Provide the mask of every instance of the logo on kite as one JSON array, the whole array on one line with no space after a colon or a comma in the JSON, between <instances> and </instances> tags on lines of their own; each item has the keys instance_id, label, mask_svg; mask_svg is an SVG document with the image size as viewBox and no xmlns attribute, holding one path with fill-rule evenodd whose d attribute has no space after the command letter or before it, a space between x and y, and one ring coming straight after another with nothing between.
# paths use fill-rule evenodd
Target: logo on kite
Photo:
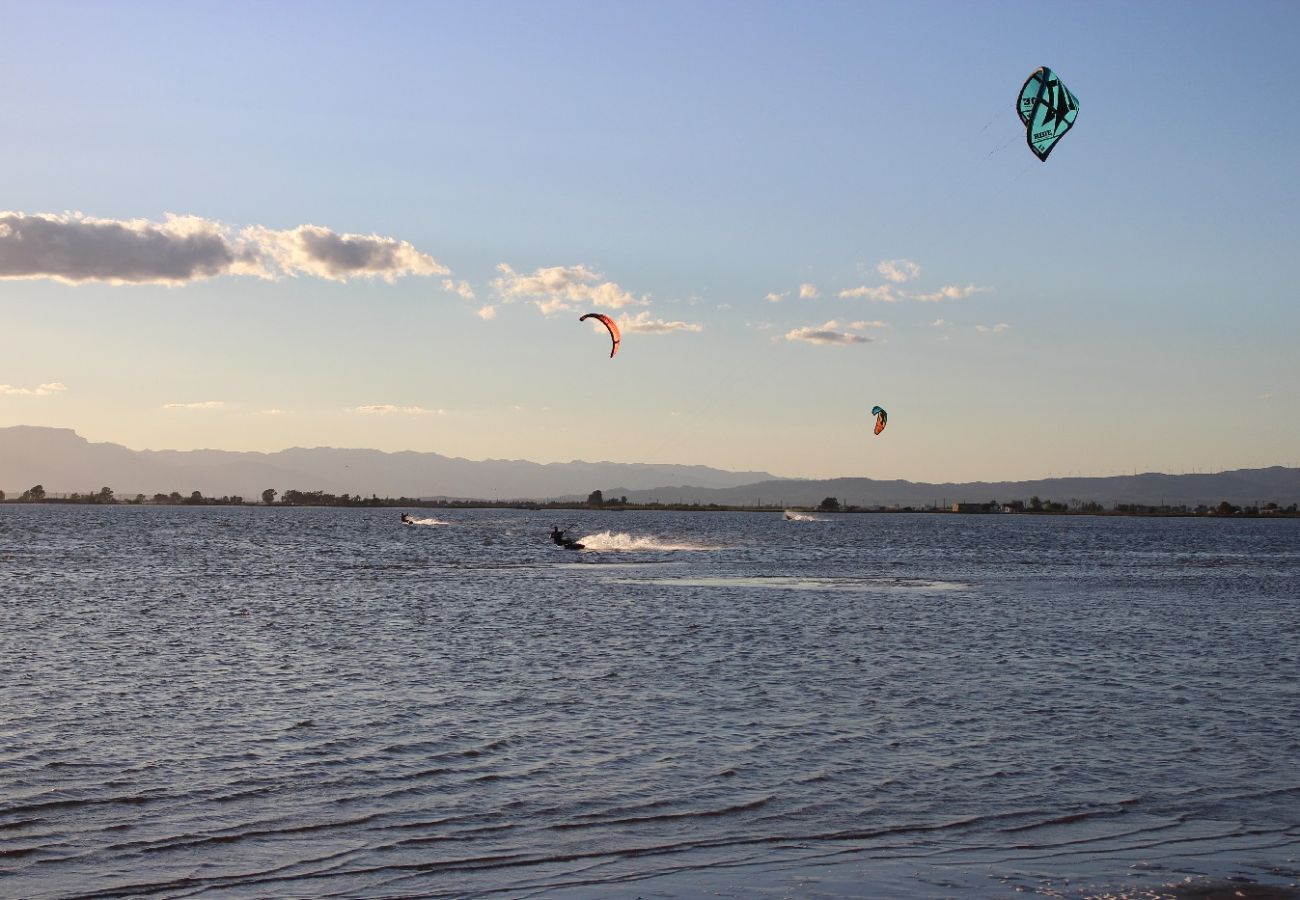
<instances>
[{"instance_id":1,"label":"logo on kite","mask_svg":"<svg viewBox=\"0 0 1300 900\"><path fill-rule=\"evenodd\" d=\"M590 313L580 316L579 322L589 319L595 319L601 322L608 329L612 342L612 348L609 356L613 358L618 350L621 339L619 328L613 319L605 315L597 313Z\"/></svg>"},{"instance_id":2,"label":"logo on kite","mask_svg":"<svg viewBox=\"0 0 1300 900\"><path fill-rule=\"evenodd\" d=\"M1055 146L1074 124L1079 108L1078 100L1063 84L1056 73L1046 67L1041 67L1033 72L1025 82L1020 93L1017 110L1020 118L1026 129L1026 138L1029 148L1044 163Z\"/></svg>"},{"instance_id":3,"label":"logo on kite","mask_svg":"<svg viewBox=\"0 0 1300 900\"><path fill-rule=\"evenodd\" d=\"M876 418L876 422L874 430L874 434L879 435L885 429L888 417L886 412L881 406L873 406L871 412Z\"/></svg>"}]
</instances>

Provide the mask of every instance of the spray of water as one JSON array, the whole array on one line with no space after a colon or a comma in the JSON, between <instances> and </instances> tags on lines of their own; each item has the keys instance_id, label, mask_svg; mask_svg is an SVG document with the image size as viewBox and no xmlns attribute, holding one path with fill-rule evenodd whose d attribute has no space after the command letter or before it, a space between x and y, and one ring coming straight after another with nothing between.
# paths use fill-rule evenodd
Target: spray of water
<instances>
[{"instance_id":1,"label":"spray of water","mask_svg":"<svg viewBox=\"0 0 1300 900\"><path fill-rule=\"evenodd\" d=\"M703 551L719 549L715 546L696 543L657 538L649 536L633 535L623 532L615 533L608 530L581 537L579 541L586 550L627 552L636 551L664 552L669 551Z\"/></svg>"},{"instance_id":2,"label":"spray of water","mask_svg":"<svg viewBox=\"0 0 1300 900\"><path fill-rule=\"evenodd\" d=\"M412 517L409 521L411 525L422 526L444 526L452 524L452 523L434 518L420 518Z\"/></svg>"},{"instance_id":3,"label":"spray of water","mask_svg":"<svg viewBox=\"0 0 1300 900\"><path fill-rule=\"evenodd\" d=\"M814 515L802 513L796 511L787 510L783 513L787 520L803 522L815 522L826 521L822 518Z\"/></svg>"}]
</instances>

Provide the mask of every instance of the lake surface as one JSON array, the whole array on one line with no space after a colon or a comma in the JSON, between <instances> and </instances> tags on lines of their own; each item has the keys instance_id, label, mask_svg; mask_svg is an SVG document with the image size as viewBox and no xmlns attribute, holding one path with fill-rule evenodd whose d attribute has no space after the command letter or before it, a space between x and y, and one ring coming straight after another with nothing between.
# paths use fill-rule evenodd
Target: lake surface
<instances>
[{"instance_id":1,"label":"lake surface","mask_svg":"<svg viewBox=\"0 0 1300 900\"><path fill-rule=\"evenodd\" d=\"M592 550L565 552L546 538L555 512L415 511L427 525L400 527L397 510L2 506L0 523L0 897L695 897L1191 896L1203 886L1294 886L1300 878L1300 521L850 514L790 523L776 513L565 513Z\"/></svg>"}]
</instances>

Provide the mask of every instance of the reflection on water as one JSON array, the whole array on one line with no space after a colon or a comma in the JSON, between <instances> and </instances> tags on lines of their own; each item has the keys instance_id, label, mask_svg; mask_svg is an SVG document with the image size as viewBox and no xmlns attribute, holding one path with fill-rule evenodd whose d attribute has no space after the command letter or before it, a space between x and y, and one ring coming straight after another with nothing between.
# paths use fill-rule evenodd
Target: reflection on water
<instances>
[{"instance_id":1,"label":"reflection on water","mask_svg":"<svg viewBox=\"0 0 1300 900\"><path fill-rule=\"evenodd\" d=\"M1170 896L1204 885L1288 885L1300 875L1300 522L878 515L832 516L813 529L767 514L582 513L574 534L609 535L608 546L574 553L550 544L548 513L439 510L448 527L403 528L393 510L2 506L0 523L0 896L404 897L409 896L932 896L1083 895Z\"/></svg>"},{"instance_id":2,"label":"reflection on water","mask_svg":"<svg viewBox=\"0 0 1300 900\"><path fill-rule=\"evenodd\" d=\"M631 579L608 579L613 584L636 584L675 587L706 587L865 592L902 590L940 591L965 589L967 585L960 583L901 578L854 578L850 577L826 578L779 576L720 576Z\"/></svg>"}]
</instances>

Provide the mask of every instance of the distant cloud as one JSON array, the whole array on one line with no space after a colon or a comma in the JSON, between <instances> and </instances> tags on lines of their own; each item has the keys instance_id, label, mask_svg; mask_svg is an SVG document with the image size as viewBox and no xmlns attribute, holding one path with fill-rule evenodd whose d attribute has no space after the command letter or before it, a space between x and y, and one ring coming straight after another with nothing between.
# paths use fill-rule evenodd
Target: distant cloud
<instances>
[{"instance_id":1,"label":"distant cloud","mask_svg":"<svg viewBox=\"0 0 1300 900\"><path fill-rule=\"evenodd\" d=\"M942 327L948 324L944 318L938 318L931 323L932 327Z\"/></svg>"},{"instance_id":2,"label":"distant cloud","mask_svg":"<svg viewBox=\"0 0 1300 900\"><path fill-rule=\"evenodd\" d=\"M491 285L506 302L521 298L532 303L545 315L591 307L611 309L649 305L649 299L631 294L614 282L603 280L600 274L582 265L540 268L529 274L518 273L505 262L496 267L501 274Z\"/></svg>"},{"instance_id":3,"label":"distant cloud","mask_svg":"<svg viewBox=\"0 0 1300 900\"><path fill-rule=\"evenodd\" d=\"M792 330L785 335L787 341L799 341L822 345L843 345L869 343L874 339L869 337L839 330L842 326L835 319L818 326L809 326Z\"/></svg>"},{"instance_id":4,"label":"distant cloud","mask_svg":"<svg viewBox=\"0 0 1300 900\"><path fill-rule=\"evenodd\" d=\"M452 279L444 279L442 283L444 290L450 293L454 293L462 299L473 302L476 298L475 294L470 284L464 280L457 282Z\"/></svg>"},{"instance_id":5,"label":"distant cloud","mask_svg":"<svg viewBox=\"0 0 1300 900\"><path fill-rule=\"evenodd\" d=\"M873 321L858 321L851 323L848 327L854 330L864 330L873 328L882 329L891 327L888 323L878 320Z\"/></svg>"},{"instance_id":6,"label":"distant cloud","mask_svg":"<svg viewBox=\"0 0 1300 900\"><path fill-rule=\"evenodd\" d=\"M392 414L413 415L445 415L446 411L442 409L428 409L417 406L403 406L391 404L355 406L351 411L365 414L388 415Z\"/></svg>"},{"instance_id":7,"label":"distant cloud","mask_svg":"<svg viewBox=\"0 0 1300 900\"><path fill-rule=\"evenodd\" d=\"M838 294L839 298L850 299L863 298L875 301L894 303L904 299L892 285L886 285L871 287L865 286L842 290Z\"/></svg>"},{"instance_id":8,"label":"distant cloud","mask_svg":"<svg viewBox=\"0 0 1300 900\"><path fill-rule=\"evenodd\" d=\"M68 390L62 382L52 382L38 385L34 388L24 388L0 383L0 396L48 396L60 393Z\"/></svg>"},{"instance_id":9,"label":"distant cloud","mask_svg":"<svg viewBox=\"0 0 1300 900\"><path fill-rule=\"evenodd\" d=\"M819 291L812 283L804 283L799 286L799 299L817 299L820 295Z\"/></svg>"},{"instance_id":10,"label":"distant cloud","mask_svg":"<svg viewBox=\"0 0 1300 900\"><path fill-rule=\"evenodd\" d=\"M271 408L257 411L257 415L276 416L284 415L286 414L284 410L277 408Z\"/></svg>"},{"instance_id":11,"label":"distant cloud","mask_svg":"<svg viewBox=\"0 0 1300 900\"><path fill-rule=\"evenodd\" d=\"M934 292L921 294L911 294L910 298L923 302L936 302L944 300L959 300L976 293L989 292L990 288L977 286L969 284L964 287L950 286L945 286Z\"/></svg>"},{"instance_id":12,"label":"distant cloud","mask_svg":"<svg viewBox=\"0 0 1300 900\"><path fill-rule=\"evenodd\" d=\"M788 292L784 292L778 293L774 292L770 292L764 297L768 302L775 303L781 302L788 294Z\"/></svg>"},{"instance_id":13,"label":"distant cloud","mask_svg":"<svg viewBox=\"0 0 1300 900\"><path fill-rule=\"evenodd\" d=\"M1010 324L1004 323L999 323L992 326L980 325L976 325L975 328L977 332L986 333L1001 333L1011 328Z\"/></svg>"},{"instance_id":14,"label":"distant cloud","mask_svg":"<svg viewBox=\"0 0 1300 900\"><path fill-rule=\"evenodd\" d=\"M903 259L881 261L878 265L876 270L888 280L895 283L903 283L919 276L921 270L919 265L909 260Z\"/></svg>"},{"instance_id":15,"label":"distant cloud","mask_svg":"<svg viewBox=\"0 0 1300 900\"><path fill-rule=\"evenodd\" d=\"M162 408L176 410L212 410L225 408L226 404L225 401L213 400L203 401L183 403L170 403L164 404Z\"/></svg>"},{"instance_id":16,"label":"distant cloud","mask_svg":"<svg viewBox=\"0 0 1300 900\"><path fill-rule=\"evenodd\" d=\"M304 274L329 280L344 281L354 277L378 278L391 283L399 277L411 275L431 276L448 274L450 270L416 249L407 242L378 235L339 234L320 226L303 225L294 229L279 231L258 227L245 228L241 233L253 241L283 274L294 276Z\"/></svg>"},{"instance_id":17,"label":"distant cloud","mask_svg":"<svg viewBox=\"0 0 1300 900\"><path fill-rule=\"evenodd\" d=\"M650 319L650 311L646 310L618 321L620 329L624 332L634 332L650 334L663 334L677 331L692 332L700 332L704 329L702 325L680 321L667 321L660 319Z\"/></svg>"},{"instance_id":18,"label":"distant cloud","mask_svg":"<svg viewBox=\"0 0 1300 900\"><path fill-rule=\"evenodd\" d=\"M389 282L407 275L446 275L450 270L404 241L377 235L340 234L319 226L305 225L284 231L253 225L238 230L200 217L168 214L163 221L102 219L79 214L28 214L0 211L0 279L48 279L73 284L89 282L178 285L223 275L247 275L265 279L303 275L344 282L354 277L380 278Z\"/></svg>"},{"instance_id":19,"label":"distant cloud","mask_svg":"<svg viewBox=\"0 0 1300 900\"><path fill-rule=\"evenodd\" d=\"M493 305L485 304L477 310L476 314L482 319L486 321L494 319L496 316L496 309Z\"/></svg>"}]
</instances>

